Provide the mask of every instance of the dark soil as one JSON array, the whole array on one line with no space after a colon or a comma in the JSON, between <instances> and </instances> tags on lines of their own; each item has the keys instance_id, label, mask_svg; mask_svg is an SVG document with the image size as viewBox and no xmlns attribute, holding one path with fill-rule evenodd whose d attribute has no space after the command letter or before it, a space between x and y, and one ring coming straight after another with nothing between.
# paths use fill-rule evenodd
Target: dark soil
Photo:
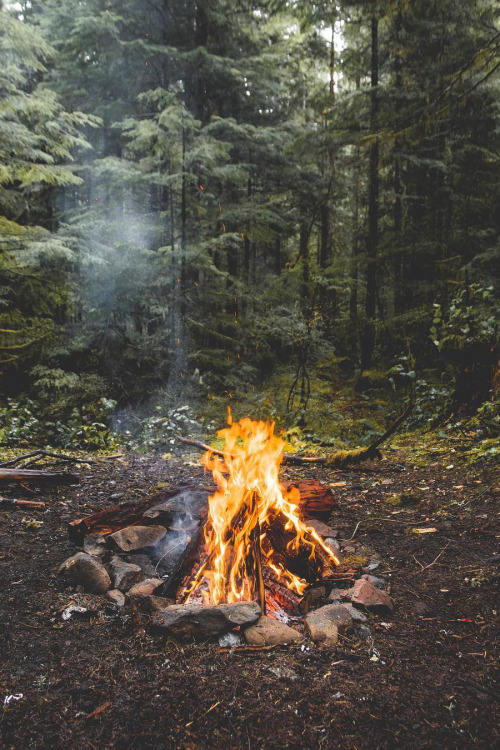
<instances>
[{"instance_id":1,"label":"dark soil","mask_svg":"<svg viewBox=\"0 0 500 750\"><path fill-rule=\"evenodd\" d=\"M498 746L499 731L495 705L495 678L498 673L499 569L498 478L491 469L449 468L434 463L414 468L402 452L391 452L388 460L341 472L309 467L306 471L286 471L289 477L307 476L347 485L334 488L340 502L330 520L344 538L352 537L376 550L384 560L377 573L388 579L395 609L391 616L369 616L373 641L343 640L336 651L297 646L257 652L223 653L216 644L182 645L150 632L134 613L117 614L104 597L80 595L66 589L56 574L59 564L76 550L67 541L66 522L130 498L156 491L158 482L174 484L203 478L196 455L190 461L150 459L134 456L81 467L81 486L37 491L28 497L47 500L47 510L0 513L1 619L0 700L17 693L24 696L3 706L0 728L1 745L7 748L100 748L377 748L453 748ZM85 601L94 614L88 619L62 621L61 613L71 601ZM418 535L411 529L436 527L438 532ZM10 487L4 495L19 498L23 489ZM39 529L28 527L29 518L43 522ZM405 493L399 506L393 496Z\"/></svg>"}]
</instances>

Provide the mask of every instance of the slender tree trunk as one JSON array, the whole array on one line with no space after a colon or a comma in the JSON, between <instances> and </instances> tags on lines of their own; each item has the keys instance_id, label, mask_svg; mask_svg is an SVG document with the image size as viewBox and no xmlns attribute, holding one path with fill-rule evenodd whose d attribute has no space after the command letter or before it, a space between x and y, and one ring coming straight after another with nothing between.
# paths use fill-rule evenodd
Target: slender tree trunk
<instances>
[{"instance_id":1,"label":"slender tree trunk","mask_svg":"<svg viewBox=\"0 0 500 750\"><path fill-rule=\"evenodd\" d=\"M320 242L319 263L322 268L326 267L332 259L333 253L332 218L331 213L331 187L334 181L334 159L332 150L329 146L326 150L325 160L324 177L325 181L328 185L328 190L320 210L321 238ZM335 81L334 77L335 67L335 23L336 13L334 4L332 24L332 30L330 48L329 77L329 108L333 107L335 100ZM328 124L328 114L325 110L324 121L325 138L328 138L327 128Z\"/></svg>"},{"instance_id":2,"label":"slender tree trunk","mask_svg":"<svg viewBox=\"0 0 500 750\"><path fill-rule=\"evenodd\" d=\"M299 255L301 266L301 278L300 295L303 309L306 313L308 305L309 281L309 233L308 228L305 222L302 222L300 226L299 249Z\"/></svg>"},{"instance_id":3,"label":"slender tree trunk","mask_svg":"<svg viewBox=\"0 0 500 750\"><path fill-rule=\"evenodd\" d=\"M376 281L378 237L379 193L379 142L377 137L370 146L369 169L368 239L367 244L366 290L365 307L365 314L366 318L361 345L361 369L367 369L371 364L375 343L375 324L377 296L376 291ZM371 132L376 132L378 107L378 19L376 15L376 9L374 4L371 22Z\"/></svg>"},{"instance_id":4,"label":"slender tree trunk","mask_svg":"<svg viewBox=\"0 0 500 750\"><path fill-rule=\"evenodd\" d=\"M186 230L187 208L187 196L186 173L185 166L187 138L186 130L183 126L182 137L182 175L181 198L181 260L180 283L180 303L179 307L180 313L180 323L182 335L182 340L185 329L186 319L186 251L187 245Z\"/></svg>"},{"instance_id":5,"label":"slender tree trunk","mask_svg":"<svg viewBox=\"0 0 500 750\"><path fill-rule=\"evenodd\" d=\"M161 37L162 45L166 48L169 44L169 25L171 20L170 15L170 0L163 0L163 2L160 13L162 26L161 31ZM161 84L163 88L167 90L170 82L169 59L165 53L161 57Z\"/></svg>"},{"instance_id":6,"label":"slender tree trunk","mask_svg":"<svg viewBox=\"0 0 500 750\"><path fill-rule=\"evenodd\" d=\"M394 273L394 311L397 315L403 307L402 283L403 273L403 245L404 241L403 232L403 190L401 156L402 140L398 135L395 142L394 163L394 188L395 196L393 220L394 224L394 240L395 244L393 269ZM396 43L397 47L395 61L395 80L397 102L401 102L402 98L403 80L402 35L403 19L402 0L398 0L398 10L396 18Z\"/></svg>"},{"instance_id":7,"label":"slender tree trunk","mask_svg":"<svg viewBox=\"0 0 500 750\"><path fill-rule=\"evenodd\" d=\"M359 198L360 176L360 149L357 145L355 157L354 185L353 196L352 230L353 234L352 241L351 274L351 280L349 306L349 336L351 349L354 355L357 355L358 330L358 261L359 239ZM357 83L359 85L359 77Z\"/></svg>"}]
</instances>

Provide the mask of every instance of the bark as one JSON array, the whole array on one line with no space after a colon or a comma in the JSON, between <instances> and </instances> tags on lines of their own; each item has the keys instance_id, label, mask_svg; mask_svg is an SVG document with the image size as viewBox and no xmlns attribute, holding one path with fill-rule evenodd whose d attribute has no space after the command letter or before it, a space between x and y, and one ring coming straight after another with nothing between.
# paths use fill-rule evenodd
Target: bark
<instances>
[{"instance_id":1,"label":"bark","mask_svg":"<svg viewBox=\"0 0 500 750\"><path fill-rule=\"evenodd\" d=\"M394 312L398 313L403 309L402 290L403 266L403 253L402 249L403 239L403 190L401 156L402 138L398 135L395 140L394 159L394 187L395 197L393 218L395 239L394 272ZM403 22L402 0L398 0L398 10L396 18L396 42L397 46L395 62L396 90L397 101L401 101L401 97L403 86L402 30Z\"/></svg>"},{"instance_id":2,"label":"bark","mask_svg":"<svg viewBox=\"0 0 500 750\"><path fill-rule=\"evenodd\" d=\"M366 284L365 313L366 318L361 347L361 369L367 369L371 364L375 341L376 293L376 281L378 237L379 193L379 140L376 136L370 147L369 170L369 194ZM372 134L376 133L378 108L378 72L379 68L378 53L378 19L374 8L371 23L371 109L370 122Z\"/></svg>"},{"instance_id":3,"label":"bark","mask_svg":"<svg viewBox=\"0 0 500 750\"><path fill-rule=\"evenodd\" d=\"M76 474L61 472L54 472L30 469L0 468L0 482L8 483L14 481L25 483L47 484L58 485L76 484L79 483L79 478Z\"/></svg>"}]
</instances>

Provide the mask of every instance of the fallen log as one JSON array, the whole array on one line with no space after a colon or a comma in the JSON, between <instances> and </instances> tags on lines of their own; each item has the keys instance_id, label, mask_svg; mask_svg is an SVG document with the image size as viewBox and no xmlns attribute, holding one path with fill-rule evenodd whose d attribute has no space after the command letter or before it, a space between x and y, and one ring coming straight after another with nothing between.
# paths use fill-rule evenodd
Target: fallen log
<instances>
[{"instance_id":1,"label":"fallen log","mask_svg":"<svg viewBox=\"0 0 500 750\"><path fill-rule=\"evenodd\" d=\"M69 540L77 546L81 546L85 537L93 533L103 536L131 525L164 525L168 528L175 514L179 512L179 505L174 498L182 493L206 493L203 515L206 515L208 496L215 491L216 487L190 485L174 487L148 498L125 502L94 514L72 521L68 525ZM295 486L300 492L299 506L303 516L320 518L328 516L336 503L332 490L321 482L304 480L297 482L284 482L282 488L288 491Z\"/></svg>"},{"instance_id":2,"label":"fallen log","mask_svg":"<svg viewBox=\"0 0 500 750\"><path fill-rule=\"evenodd\" d=\"M46 506L45 502L39 501L35 501L21 500L6 498L0 498L0 510L33 509L44 509Z\"/></svg>"},{"instance_id":3,"label":"fallen log","mask_svg":"<svg viewBox=\"0 0 500 750\"><path fill-rule=\"evenodd\" d=\"M16 481L26 483L48 484L59 485L75 484L79 483L79 476L71 473L61 472L53 472L40 470L28 469L0 468L0 482L6 483Z\"/></svg>"}]
</instances>

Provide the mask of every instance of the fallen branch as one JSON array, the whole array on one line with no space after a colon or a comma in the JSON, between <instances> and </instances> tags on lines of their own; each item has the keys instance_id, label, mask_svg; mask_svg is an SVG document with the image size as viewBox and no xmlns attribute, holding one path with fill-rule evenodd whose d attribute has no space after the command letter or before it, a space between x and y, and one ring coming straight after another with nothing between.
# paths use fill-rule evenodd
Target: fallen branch
<instances>
[{"instance_id":1,"label":"fallen branch","mask_svg":"<svg viewBox=\"0 0 500 750\"><path fill-rule=\"evenodd\" d=\"M6 498L0 498L0 510L30 509L42 509L46 507L45 502L39 501L35 501L21 500Z\"/></svg>"},{"instance_id":2,"label":"fallen branch","mask_svg":"<svg viewBox=\"0 0 500 750\"><path fill-rule=\"evenodd\" d=\"M383 517L376 517L372 518L368 518L364 519L358 522L353 532L352 536L345 541L352 541L354 538L359 528L362 523L377 521L382 521L394 523L398 523L407 525L411 524L411 520L404 520L394 519Z\"/></svg>"},{"instance_id":3,"label":"fallen branch","mask_svg":"<svg viewBox=\"0 0 500 750\"><path fill-rule=\"evenodd\" d=\"M330 466L342 467L350 464L354 464L372 458L380 458L381 455L378 449L397 429L400 425L411 413L415 405L415 401L411 401L405 409L389 427L384 433L371 443L368 447L349 450L342 450L336 451L326 456L300 456L296 454L290 454L284 453L282 463L287 464L327 464ZM227 457L232 458L231 454L215 448L201 441L189 438L178 436L178 440L185 444L194 446L204 451L208 451L212 454L217 455L223 458Z\"/></svg>"},{"instance_id":4,"label":"fallen branch","mask_svg":"<svg viewBox=\"0 0 500 750\"><path fill-rule=\"evenodd\" d=\"M52 452L45 450L39 449L34 451L0 463L0 467L9 467L14 466L18 463L27 459L35 459L28 463L32 464L45 457L53 458L72 463L94 463L88 459L81 459L72 457L57 453ZM24 468L27 468L27 464Z\"/></svg>"},{"instance_id":5,"label":"fallen branch","mask_svg":"<svg viewBox=\"0 0 500 750\"><path fill-rule=\"evenodd\" d=\"M78 546L82 546L85 536L94 533L103 536L131 525L156 525L160 523L168 528L173 517L172 512L168 510L160 510L152 516L143 515L153 506L165 503L179 493L190 490L195 491L201 488L192 486L179 486L137 501L130 500L86 517L72 521L68 525L68 532L69 540Z\"/></svg>"},{"instance_id":6,"label":"fallen branch","mask_svg":"<svg viewBox=\"0 0 500 750\"><path fill-rule=\"evenodd\" d=\"M0 482L10 482L14 481L30 483L62 485L69 484L75 484L79 483L79 477L74 474L62 472L52 472L48 471L24 469L6 468L0 468Z\"/></svg>"},{"instance_id":7,"label":"fallen branch","mask_svg":"<svg viewBox=\"0 0 500 750\"><path fill-rule=\"evenodd\" d=\"M208 451L212 454L217 455L223 458L227 457L232 458L233 456L227 452L216 449L201 441L189 438L178 436L178 440L182 443L196 447L204 451ZM325 463L327 459L323 456L304 457L293 454L284 454L282 464Z\"/></svg>"},{"instance_id":8,"label":"fallen branch","mask_svg":"<svg viewBox=\"0 0 500 750\"><path fill-rule=\"evenodd\" d=\"M397 429L403 421L407 419L413 410L416 403L412 400L403 411L382 435L375 439L368 447L351 450L342 450L329 454L326 458L326 463L330 466L334 466L340 468L349 464L355 464L368 459L375 458L381 458L381 454L379 448Z\"/></svg>"}]
</instances>

